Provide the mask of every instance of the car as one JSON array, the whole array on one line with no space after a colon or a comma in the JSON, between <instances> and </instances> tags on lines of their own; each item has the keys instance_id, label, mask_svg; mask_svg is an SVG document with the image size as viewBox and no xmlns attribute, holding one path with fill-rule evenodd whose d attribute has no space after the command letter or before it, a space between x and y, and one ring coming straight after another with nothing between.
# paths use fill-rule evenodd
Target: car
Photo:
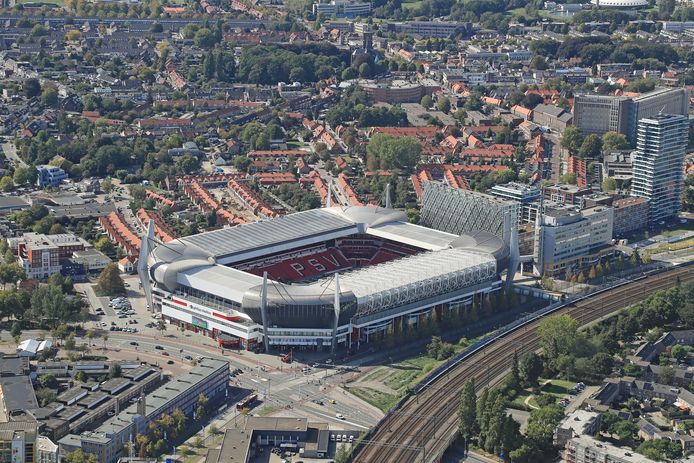
<instances>
[{"instance_id":1,"label":"car","mask_svg":"<svg viewBox=\"0 0 694 463\"><path fill-rule=\"evenodd\" d=\"M173 360L169 360L168 359L167 364L171 365L175 363L174 362Z\"/></svg>"},{"instance_id":2,"label":"car","mask_svg":"<svg viewBox=\"0 0 694 463\"><path fill-rule=\"evenodd\" d=\"M130 287L130 284L127 282L125 282L124 285L126 287Z\"/></svg>"},{"instance_id":3,"label":"car","mask_svg":"<svg viewBox=\"0 0 694 463\"><path fill-rule=\"evenodd\" d=\"M331 434L330 437L330 441L335 442L336 440L336 436L333 434Z\"/></svg>"},{"instance_id":4,"label":"car","mask_svg":"<svg viewBox=\"0 0 694 463\"><path fill-rule=\"evenodd\" d=\"M111 331L116 331L116 327L114 326L112 326L108 329Z\"/></svg>"},{"instance_id":5,"label":"car","mask_svg":"<svg viewBox=\"0 0 694 463\"><path fill-rule=\"evenodd\" d=\"M157 350L164 350L164 348L160 345L156 345L155 348Z\"/></svg>"},{"instance_id":6,"label":"car","mask_svg":"<svg viewBox=\"0 0 694 463\"><path fill-rule=\"evenodd\" d=\"M342 437L341 435L337 435L336 437L336 441L338 442L342 442Z\"/></svg>"},{"instance_id":7,"label":"car","mask_svg":"<svg viewBox=\"0 0 694 463\"><path fill-rule=\"evenodd\" d=\"M342 440L345 442L347 442L348 439L346 435L342 435Z\"/></svg>"},{"instance_id":8,"label":"car","mask_svg":"<svg viewBox=\"0 0 694 463\"><path fill-rule=\"evenodd\" d=\"M167 358L170 354L168 352L164 351L162 353L163 356L167 356Z\"/></svg>"},{"instance_id":9,"label":"car","mask_svg":"<svg viewBox=\"0 0 694 463\"><path fill-rule=\"evenodd\" d=\"M193 359L190 355L186 355L185 357L184 355L184 359L190 361L194 360Z\"/></svg>"},{"instance_id":10,"label":"car","mask_svg":"<svg viewBox=\"0 0 694 463\"><path fill-rule=\"evenodd\" d=\"M132 341L131 340L130 345L135 346L139 346L139 343L135 341Z\"/></svg>"},{"instance_id":11,"label":"car","mask_svg":"<svg viewBox=\"0 0 694 463\"><path fill-rule=\"evenodd\" d=\"M355 436L351 435L349 437L349 441L351 444L354 440L354 437Z\"/></svg>"},{"instance_id":12,"label":"car","mask_svg":"<svg viewBox=\"0 0 694 463\"><path fill-rule=\"evenodd\" d=\"M117 318L122 319L127 318L127 315L123 314L117 316L119 317Z\"/></svg>"},{"instance_id":13,"label":"car","mask_svg":"<svg viewBox=\"0 0 694 463\"><path fill-rule=\"evenodd\" d=\"M343 415L340 413L336 413L336 415L335 415L337 419L343 420L345 419L344 415Z\"/></svg>"}]
</instances>

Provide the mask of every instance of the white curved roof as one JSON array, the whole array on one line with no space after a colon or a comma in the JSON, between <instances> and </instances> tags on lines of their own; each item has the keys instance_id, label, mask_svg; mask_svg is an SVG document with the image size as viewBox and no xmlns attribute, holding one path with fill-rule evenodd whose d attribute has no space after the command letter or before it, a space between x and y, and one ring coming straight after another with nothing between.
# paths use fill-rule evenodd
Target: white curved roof
<instances>
[{"instance_id":1,"label":"white curved roof","mask_svg":"<svg viewBox=\"0 0 694 463\"><path fill-rule=\"evenodd\" d=\"M646 0L591 0L591 4L598 5L603 7L626 8L638 8L648 6L649 2Z\"/></svg>"},{"instance_id":2,"label":"white curved roof","mask_svg":"<svg viewBox=\"0 0 694 463\"><path fill-rule=\"evenodd\" d=\"M350 271L340 275L340 289L350 291L357 297L360 313L367 313L372 310L383 310L389 307L408 303L475 285L495 277L497 269L495 258L488 253L455 248L423 253L372 266ZM334 280L328 285L334 289Z\"/></svg>"}]
</instances>

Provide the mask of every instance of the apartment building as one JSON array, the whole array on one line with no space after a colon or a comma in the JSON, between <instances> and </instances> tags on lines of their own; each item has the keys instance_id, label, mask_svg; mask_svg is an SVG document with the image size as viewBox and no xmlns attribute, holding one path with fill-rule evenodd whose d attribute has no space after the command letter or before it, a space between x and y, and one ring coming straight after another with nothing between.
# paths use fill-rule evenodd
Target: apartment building
<instances>
[{"instance_id":1,"label":"apartment building","mask_svg":"<svg viewBox=\"0 0 694 463\"><path fill-rule=\"evenodd\" d=\"M29 232L20 237L9 239L10 248L17 251L18 261L29 278L38 279L44 279L55 273L59 273L62 268L61 259L66 259L72 257L73 253L93 247L87 241L73 234L60 234L48 235Z\"/></svg>"},{"instance_id":2,"label":"apartment building","mask_svg":"<svg viewBox=\"0 0 694 463\"><path fill-rule=\"evenodd\" d=\"M68 176L64 170L58 167L47 165L41 165L36 167L38 174L36 184L41 188L60 185Z\"/></svg>"},{"instance_id":3,"label":"apartment building","mask_svg":"<svg viewBox=\"0 0 694 463\"><path fill-rule=\"evenodd\" d=\"M649 224L655 225L662 221L679 213L681 209L681 199L684 183L683 165L685 152L688 140L688 117L680 115L659 114L653 117L640 120L638 126L638 135L637 148L633 155L633 168L632 195L649 199Z\"/></svg>"}]
</instances>

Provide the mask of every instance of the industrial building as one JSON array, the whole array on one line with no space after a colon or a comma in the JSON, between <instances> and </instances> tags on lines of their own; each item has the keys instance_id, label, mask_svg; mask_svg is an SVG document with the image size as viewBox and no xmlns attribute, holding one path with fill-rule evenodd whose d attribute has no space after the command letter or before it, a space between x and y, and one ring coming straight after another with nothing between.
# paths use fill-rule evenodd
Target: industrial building
<instances>
[{"instance_id":1,"label":"industrial building","mask_svg":"<svg viewBox=\"0 0 694 463\"><path fill-rule=\"evenodd\" d=\"M474 299L501 287L500 273L506 268L510 253L508 240L480 229L464 234L450 233L408 223L405 212L386 208L352 206L316 209L186 237L163 244L154 243L153 238L143 240L139 273L152 307L171 323L216 339L220 345L267 349L296 347L314 349L357 346L396 328L417 327L421 321L450 310L468 310Z\"/></svg>"}]
</instances>

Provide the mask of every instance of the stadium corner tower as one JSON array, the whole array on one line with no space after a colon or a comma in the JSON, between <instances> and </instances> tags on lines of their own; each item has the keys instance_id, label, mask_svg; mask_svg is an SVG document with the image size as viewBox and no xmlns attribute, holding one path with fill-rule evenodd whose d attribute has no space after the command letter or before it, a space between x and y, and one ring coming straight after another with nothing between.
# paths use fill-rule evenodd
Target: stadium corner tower
<instances>
[{"instance_id":1,"label":"stadium corner tower","mask_svg":"<svg viewBox=\"0 0 694 463\"><path fill-rule=\"evenodd\" d=\"M475 300L501 287L500 273L507 267L510 255L508 242L488 232L473 232L460 236L408 223L405 212L377 207L351 206L322 208L185 237L163 244L154 242L151 223L148 239L143 239L139 275L151 308L172 324L213 338L223 347L278 349L333 349L340 345L350 348L380 338L394 327L416 326L428 317L445 315L450 311L470 311Z\"/></svg>"}]
</instances>

